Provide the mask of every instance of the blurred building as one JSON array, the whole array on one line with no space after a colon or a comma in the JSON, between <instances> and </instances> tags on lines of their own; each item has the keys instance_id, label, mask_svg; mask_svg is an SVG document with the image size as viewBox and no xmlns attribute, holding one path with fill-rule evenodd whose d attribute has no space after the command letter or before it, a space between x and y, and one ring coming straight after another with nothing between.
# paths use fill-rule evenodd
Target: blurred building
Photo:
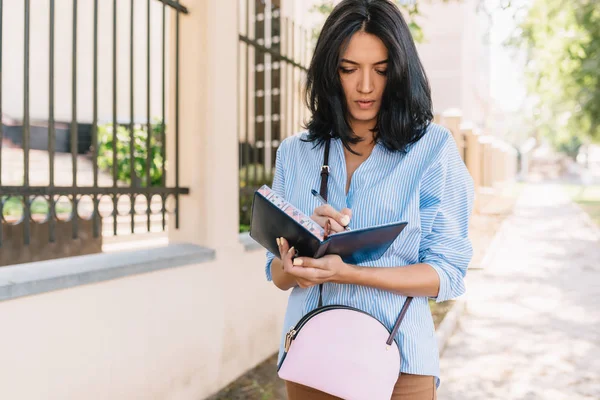
<instances>
[{"instance_id":1,"label":"blurred building","mask_svg":"<svg viewBox=\"0 0 600 400\"><path fill-rule=\"evenodd\" d=\"M418 50L431 84L435 112L440 113L445 110L453 108L461 110L464 119L470 121L478 128L485 128L491 112L490 79L490 48L488 43L490 20L483 12L478 11L479 0L446 1L420 1L419 9L422 15L417 20L422 27L425 38L425 42L417 44Z\"/></svg>"}]
</instances>

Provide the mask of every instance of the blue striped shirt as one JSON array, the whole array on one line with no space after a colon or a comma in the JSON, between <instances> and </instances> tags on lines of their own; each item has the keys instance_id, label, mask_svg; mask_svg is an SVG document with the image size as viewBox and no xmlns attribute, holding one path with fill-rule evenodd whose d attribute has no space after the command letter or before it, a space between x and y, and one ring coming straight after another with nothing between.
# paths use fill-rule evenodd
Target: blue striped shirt
<instances>
[{"instance_id":1,"label":"blue striped shirt","mask_svg":"<svg viewBox=\"0 0 600 400\"><path fill-rule=\"evenodd\" d=\"M363 266L390 267L424 263L432 266L439 275L440 287L436 300L440 302L457 297L465 292L464 279L473 251L467 233L474 195L473 182L459 154L454 139L448 130L432 123L423 138L410 146L406 154L389 151L381 143L376 144L371 154L353 173L348 194L345 193L347 177L343 145L340 139L332 139L329 162L331 171L328 186L328 201L335 209L352 208L351 228L355 229L397 221L408 221L407 226L388 250L379 260L359 264ZM320 190L320 168L323 162L324 147L301 141L306 136L305 132L285 139L277 150L276 167L272 189L306 214L311 215L319 203L311 194L311 189ZM435 376L439 385L439 354L433 322L427 297L418 297L413 300L396 336L403 358L401 373ZM326 283L323 287L323 304L341 304L355 307L371 314L391 330L406 297L395 293L370 287L347 284ZM285 334L304 315L318 306L318 286L305 289L296 286L290 293L283 329L279 355L281 359ZM272 280L270 268L274 255L267 251L266 275Z\"/></svg>"}]
</instances>

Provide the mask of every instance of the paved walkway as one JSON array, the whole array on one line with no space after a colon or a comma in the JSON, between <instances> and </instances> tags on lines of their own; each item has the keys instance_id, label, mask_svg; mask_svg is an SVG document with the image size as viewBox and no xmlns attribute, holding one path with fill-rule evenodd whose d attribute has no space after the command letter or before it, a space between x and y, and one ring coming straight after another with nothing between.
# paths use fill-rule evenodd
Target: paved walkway
<instances>
[{"instance_id":1,"label":"paved walkway","mask_svg":"<svg viewBox=\"0 0 600 400\"><path fill-rule=\"evenodd\" d=\"M587 223L582 213L563 193L560 187L547 184L531 184L525 188L516 207L515 214L507 219L489 265L484 271L471 271L468 280L467 313L460 319L460 327L450 340L442 357L442 383L438 398L442 400L534 399L555 400L600 399L600 230Z\"/></svg>"}]
</instances>

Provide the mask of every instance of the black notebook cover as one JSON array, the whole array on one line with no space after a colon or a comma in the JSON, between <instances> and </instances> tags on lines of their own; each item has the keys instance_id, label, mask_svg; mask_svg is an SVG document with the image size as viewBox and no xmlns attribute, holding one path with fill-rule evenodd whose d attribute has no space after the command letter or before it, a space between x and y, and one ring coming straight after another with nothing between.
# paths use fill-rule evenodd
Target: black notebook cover
<instances>
[{"instance_id":1,"label":"black notebook cover","mask_svg":"<svg viewBox=\"0 0 600 400\"><path fill-rule=\"evenodd\" d=\"M279 253L276 238L282 237L287 239L288 243L296 248L299 256L318 258L328 254L337 254L347 263L354 264L375 260L381 257L406 226L407 222L398 222L333 234L323 240L322 229L311 220L271 191L268 187L264 186L255 192L253 200L250 236L269 251L279 257Z\"/></svg>"}]
</instances>

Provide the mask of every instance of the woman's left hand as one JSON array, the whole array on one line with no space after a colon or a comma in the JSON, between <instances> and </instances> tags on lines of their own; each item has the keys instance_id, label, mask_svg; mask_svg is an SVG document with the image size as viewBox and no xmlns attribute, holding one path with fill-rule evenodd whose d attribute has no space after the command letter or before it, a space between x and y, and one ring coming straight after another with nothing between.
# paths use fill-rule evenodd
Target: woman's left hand
<instances>
[{"instance_id":1,"label":"woman's left hand","mask_svg":"<svg viewBox=\"0 0 600 400\"><path fill-rule=\"evenodd\" d=\"M293 266L285 271L303 281L304 286L308 287L320 284L326 282L332 282L343 283L343 278L351 267L351 266L343 262L340 256L336 255L327 255L318 259L307 257L298 257L293 260Z\"/></svg>"},{"instance_id":2,"label":"woman's left hand","mask_svg":"<svg viewBox=\"0 0 600 400\"><path fill-rule=\"evenodd\" d=\"M284 238L279 238L278 243L280 252L282 256L282 269L288 274L294 277L301 288L308 288L326 282L331 282L344 283L344 278L351 269L353 267L343 261L338 255L328 255L318 259L307 257L299 257L292 259L294 249L289 247L288 241Z\"/></svg>"}]
</instances>

